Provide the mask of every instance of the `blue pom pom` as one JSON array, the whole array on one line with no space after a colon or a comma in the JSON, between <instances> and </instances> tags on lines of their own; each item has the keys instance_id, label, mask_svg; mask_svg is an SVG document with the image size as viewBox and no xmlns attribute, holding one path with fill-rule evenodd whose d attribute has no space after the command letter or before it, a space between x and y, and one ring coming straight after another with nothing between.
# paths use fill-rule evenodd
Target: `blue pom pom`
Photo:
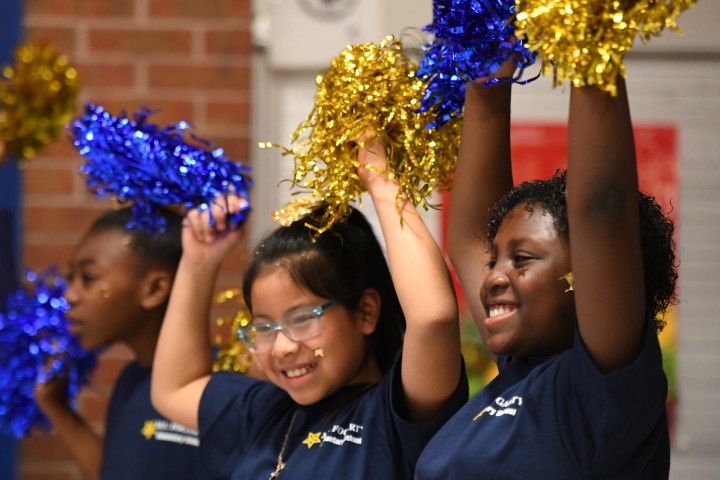
<instances>
[{"instance_id":1,"label":"blue pom pom","mask_svg":"<svg viewBox=\"0 0 720 480\"><path fill-rule=\"evenodd\" d=\"M433 0L433 22L423 29L433 34L434 39L423 47L424 54L416 76L429 80L419 112L437 110L437 117L426 128L438 128L451 119L462 114L466 85L469 81L492 74L510 57L514 56L519 71L512 80L518 83L528 83L520 80L525 69L535 62L536 52L529 51L521 41L509 41L515 37L513 21L516 0Z\"/></svg>"},{"instance_id":2,"label":"blue pom pom","mask_svg":"<svg viewBox=\"0 0 720 480\"><path fill-rule=\"evenodd\" d=\"M37 407L34 400L34 387L36 383L43 383L51 379L62 376L68 378L68 396L74 409L80 388L88 382L88 376L96 366L97 357L95 353L85 351L68 331L68 323L64 316L68 309L68 303L63 297L65 286L56 269L50 269L39 274L30 271L26 276L27 285L8 296L4 311L0 313L0 429L19 438L26 436L32 428L48 429L50 425L48 420Z\"/></svg>"},{"instance_id":3,"label":"blue pom pom","mask_svg":"<svg viewBox=\"0 0 720 480\"><path fill-rule=\"evenodd\" d=\"M219 148L213 150L207 141L190 134L193 144L186 141L184 133L191 126L185 121L161 128L146 121L153 112L145 108L138 111L131 120L124 114L116 118L99 106L87 104L85 116L74 121L71 127L76 148L87 162L80 169L86 176L87 187L99 198L116 198L120 204L132 203L134 221L127 227L138 227L153 231L163 230L164 222L157 209L166 206L206 209L219 197L233 193L245 199L247 205L229 220L235 224L243 223L249 212L249 189L252 183L247 174L249 167L230 161Z\"/></svg>"}]
</instances>

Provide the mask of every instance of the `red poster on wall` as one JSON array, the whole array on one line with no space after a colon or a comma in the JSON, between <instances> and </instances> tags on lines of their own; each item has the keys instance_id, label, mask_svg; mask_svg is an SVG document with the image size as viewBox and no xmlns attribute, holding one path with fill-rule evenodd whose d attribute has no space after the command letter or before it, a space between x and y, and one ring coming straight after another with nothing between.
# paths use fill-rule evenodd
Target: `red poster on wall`
<instances>
[{"instance_id":1,"label":"red poster on wall","mask_svg":"<svg viewBox=\"0 0 720 480\"><path fill-rule=\"evenodd\" d=\"M677 223L679 208L677 170L677 135L675 126L663 124L638 124L634 129L640 188L643 192L653 195L666 213ZM513 177L516 183L534 179L551 177L558 169L567 167L567 128L565 124L519 122L513 124L511 129L513 168ZM464 353L471 382L471 390L477 390L497 372L493 363L481 345L479 337L472 327L464 328ZM676 325L675 311L670 311L666 317L667 325L660 337L664 359L664 365L669 384L669 410L672 432L676 390L675 371ZM460 298L462 316L468 317L464 299ZM447 207L443 212L443 227L446 223ZM445 232L443 228L442 243L445 249ZM461 297L461 291L456 279L456 289ZM445 195L445 206L449 200L449 195ZM470 320L466 324L473 325Z\"/></svg>"}]
</instances>

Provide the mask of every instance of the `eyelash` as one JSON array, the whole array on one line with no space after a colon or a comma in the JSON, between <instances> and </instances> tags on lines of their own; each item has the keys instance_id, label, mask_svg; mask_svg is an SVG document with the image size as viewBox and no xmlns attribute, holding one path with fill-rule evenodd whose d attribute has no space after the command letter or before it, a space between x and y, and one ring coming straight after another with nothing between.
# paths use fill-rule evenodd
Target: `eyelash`
<instances>
[{"instance_id":1,"label":"eyelash","mask_svg":"<svg viewBox=\"0 0 720 480\"><path fill-rule=\"evenodd\" d=\"M532 256L522 255L514 255L512 258L513 265L516 266L520 265L532 260ZM497 260L495 259L489 259L485 266L488 269L492 269L495 267Z\"/></svg>"}]
</instances>

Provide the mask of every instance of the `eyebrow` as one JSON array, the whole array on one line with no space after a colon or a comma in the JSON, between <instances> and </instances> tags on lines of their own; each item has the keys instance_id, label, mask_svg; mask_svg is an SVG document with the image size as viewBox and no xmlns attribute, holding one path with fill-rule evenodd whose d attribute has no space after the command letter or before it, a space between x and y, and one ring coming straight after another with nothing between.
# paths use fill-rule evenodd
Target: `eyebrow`
<instances>
[{"instance_id":1,"label":"eyebrow","mask_svg":"<svg viewBox=\"0 0 720 480\"><path fill-rule=\"evenodd\" d=\"M316 307L318 305L312 304L308 305L295 307L286 311L278 320L281 320L294 313L305 310L311 309ZM261 313L257 314L253 314L252 317L254 322L256 318L262 319L268 321L272 323L277 323L277 321L273 319L267 314Z\"/></svg>"}]
</instances>

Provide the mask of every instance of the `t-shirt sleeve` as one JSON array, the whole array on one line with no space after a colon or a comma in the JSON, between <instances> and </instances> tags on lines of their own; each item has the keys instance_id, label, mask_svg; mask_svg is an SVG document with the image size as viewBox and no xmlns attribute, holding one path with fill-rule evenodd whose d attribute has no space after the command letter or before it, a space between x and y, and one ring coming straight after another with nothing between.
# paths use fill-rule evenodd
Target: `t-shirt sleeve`
<instances>
[{"instance_id":1,"label":"t-shirt sleeve","mask_svg":"<svg viewBox=\"0 0 720 480\"><path fill-rule=\"evenodd\" d=\"M211 473L217 478L229 478L233 470L234 461L246 446L242 439L249 439L258 417L251 413L261 406L266 409L271 409L278 404L280 391L271 384L242 375L229 372L218 372L213 374L201 397L198 416L201 455Z\"/></svg>"},{"instance_id":2,"label":"t-shirt sleeve","mask_svg":"<svg viewBox=\"0 0 720 480\"><path fill-rule=\"evenodd\" d=\"M392 417L395 424L395 428L401 441L402 455L411 471L413 471L420 454L435 433L444 425L446 421L466 403L469 397L469 388L463 360L457 388L446 402L433 420L425 424L417 424L410 421L402 385L400 355L395 363L391 372L391 399Z\"/></svg>"},{"instance_id":3,"label":"t-shirt sleeve","mask_svg":"<svg viewBox=\"0 0 720 480\"><path fill-rule=\"evenodd\" d=\"M662 430L667 428L665 405L667 394L667 383L662 366L662 357L653 322L647 321L643 347L635 361L620 370L605 374L598 369L592 360L577 331L573 348L563 356L557 373L555 395L557 408L565 414L557 418L566 418L559 427L562 438L566 439L565 447L572 458L576 459L580 471L591 469L596 472L611 473L635 457L644 455L643 451L652 452L657 449L657 443L663 440Z\"/></svg>"}]
</instances>

